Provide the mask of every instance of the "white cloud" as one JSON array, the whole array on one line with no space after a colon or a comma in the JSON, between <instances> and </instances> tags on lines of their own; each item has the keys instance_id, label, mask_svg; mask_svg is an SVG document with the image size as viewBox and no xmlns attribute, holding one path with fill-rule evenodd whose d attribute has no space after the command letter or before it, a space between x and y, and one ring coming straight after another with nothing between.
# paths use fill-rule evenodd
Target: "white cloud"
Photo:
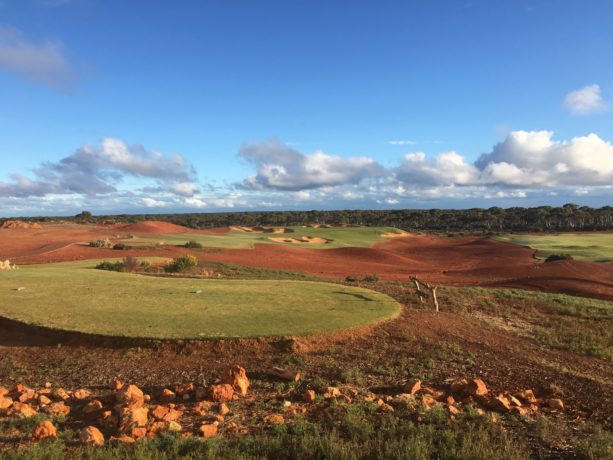
<instances>
[{"instance_id":1,"label":"white cloud","mask_svg":"<svg viewBox=\"0 0 613 460\"><path fill-rule=\"evenodd\" d=\"M396 146L400 146L413 145L417 144L417 142L409 140L389 140L391 141L387 141L387 144Z\"/></svg>"},{"instance_id":2,"label":"white cloud","mask_svg":"<svg viewBox=\"0 0 613 460\"><path fill-rule=\"evenodd\" d=\"M298 191L325 187L359 183L366 179L383 175L384 168L373 159L368 157L342 157L330 155L320 151L309 154L303 154L276 140L261 142L253 142L242 146L239 151L239 156L246 159L257 167L257 174L249 177L243 182L242 187L253 190L277 190Z\"/></svg>"},{"instance_id":3,"label":"white cloud","mask_svg":"<svg viewBox=\"0 0 613 460\"><path fill-rule=\"evenodd\" d=\"M43 83L55 88L64 90L70 87L75 77L75 73L64 53L62 42L51 40L46 40L39 43L28 41L18 29L0 26L0 69L17 74L37 83Z\"/></svg>"},{"instance_id":4,"label":"white cloud","mask_svg":"<svg viewBox=\"0 0 613 460\"><path fill-rule=\"evenodd\" d=\"M606 111L608 107L601 95L601 90L599 84L592 84L576 90L572 91L566 95L564 102L565 107L574 115L586 115Z\"/></svg>"}]
</instances>

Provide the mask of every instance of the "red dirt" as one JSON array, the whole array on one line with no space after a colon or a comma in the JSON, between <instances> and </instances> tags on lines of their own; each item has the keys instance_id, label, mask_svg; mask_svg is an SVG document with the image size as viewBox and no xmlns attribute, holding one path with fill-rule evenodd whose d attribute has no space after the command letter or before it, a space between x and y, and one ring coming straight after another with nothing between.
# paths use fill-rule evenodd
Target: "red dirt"
<instances>
[{"instance_id":1,"label":"red dirt","mask_svg":"<svg viewBox=\"0 0 613 460\"><path fill-rule=\"evenodd\" d=\"M395 238L378 244L371 248L314 249L265 244L256 245L254 249L217 249L213 252L197 252L171 246L148 250L115 251L88 247L87 242L96 239L138 233L149 235L159 233L223 233L229 230L225 228L198 231L163 222L142 222L137 224L105 227L69 224L46 224L39 230L0 230L1 241L0 259L9 259L21 263L37 263L117 257L125 255L171 257L191 252L203 259L267 268L304 272L331 278L342 278L351 274L378 273L383 279L394 280L406 279L410 275L417 275L429 282L450 285L472 285L519 288L609 299L613 299L613 264L595 263L567 260L541 264L534 257L534 250L514 244L500 242L486 237L458 237L452 238L424 235L413 235L409 238Z\"/></svg>"}]
</instances>

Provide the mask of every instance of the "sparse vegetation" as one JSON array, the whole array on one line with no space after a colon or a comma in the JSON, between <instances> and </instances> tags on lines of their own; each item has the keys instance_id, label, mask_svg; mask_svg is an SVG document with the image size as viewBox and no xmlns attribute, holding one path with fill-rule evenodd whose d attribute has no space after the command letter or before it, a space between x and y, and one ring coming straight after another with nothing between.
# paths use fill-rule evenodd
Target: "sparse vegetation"
<instances>
[{"instance_id":1,"label":"sparse vegetation","mask_svg":"<svg viewBox=\"0 0 613 460\"><path fill-rule=\"evenodd\" d=\"M203 245L196 241L192 240L185 243L184 247L190 249L199 249L203 248Z\"/></svg>"},{"instance_id":2,"label":"sparse vegetation","mask_svg":"<svg viewBox=\"0 0 613 460\"><path fill-rule=\"evenodd\" d=\"M100 239L92 241L89 244L90 247L99 248L113 248L113 243L108 239Z\"/></svg>"},{"instance_id":3,"label":"sparse vegetation","mask_svg":"<svg viewBox=\"0 0 613 460\"><path fill-rule=\"evenodd\" d=\"M195 256L191 255L186 255L174 259L171 263L165 266L165 271L169 273L183 273L188 271L192 269L198 265L198 260Z\"/></svg>"}]
</instances>

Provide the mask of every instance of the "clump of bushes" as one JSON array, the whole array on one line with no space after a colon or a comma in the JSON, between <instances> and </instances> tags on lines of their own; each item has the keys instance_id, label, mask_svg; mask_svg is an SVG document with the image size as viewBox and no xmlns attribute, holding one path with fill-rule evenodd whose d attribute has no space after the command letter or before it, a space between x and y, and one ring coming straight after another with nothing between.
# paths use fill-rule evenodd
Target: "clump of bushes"
<instances>
[{"instance_id":1,"label":"clump of bushes","mask_svg":"<svg viewBox=\"0 0 613 460\"><path fill-rule=\"evenodd\" d=\"M124 271L124 266L123 262L119 261L115 262L104 261L100 263L94 268L101 270L113 271L122 272Z\"/></svg>"},{"instance_id":2,"label":"clump of bushes","mask_svg":"<svg viewBox=\"0 0 613 460\"><path fill-rule=\"evenodd\" d=\"M113 248L113 243L108 239L100 239L89 242L89 246L91 247L98 248Z\"/></svg>"},{"instance_id":3,"label":"clump of bushes","mask_svg":"<svg viewBox=\"0 0 613 460\"><path fill-rule=\"evenodd\" d=\"M203 246L201 243L192 240L186 243L185 243L184 247L187 248L192 249L196 249L203 248Z\"/></svg>"},{"instance_id":4,"label":"clump of bushes","mask_svg":"<svg viewBox=\"0 0 613 460\"><path fill-rule=\"evenodd\" d=\"M573 257L569 254L552 254L546 258L545 262L552 262L560 260L573 260Z\"/></svg>"},{"instance_id":5,"label":"clump of bushes","mask_svg":"<svg viewBox=\"0 0 613 460\"><path fill-rule=\"evenodd\" d=\"M359 275L349 275L344 279L348 283L358 283L362 282L371 283L375 283L379 281L380 279L378 274L374 273L372 274L364 274L363 276Z\"/></svg>"},{"instance_id":6,"label":"clump of bushes","mask_svg":"<svg viewBox=\"0 0 613 460\"><path fill-rule=\"evenodd\" d=\"M118 244L114 244L113 247L114 250L124 250L126 249L126 245L122 243L116 243Z\"/></svg>"},{"instance_id":7,"label":"clump of bushes","mask_svg":"<svg viewBox=\"0 0 613 460\"><path fill-rule=\"evenodd\" d=\"M123 257L123 260L114 262L104 261L95 266L96 269L112 271L123 272L128 272L132 273L137 272L148 271L151 267L150 262L146 260L140 261L135 257L131 256Z\"/></svg>"},{"instance_id":8,"label":"clump of bushes","mask_svg":"<svg viewBox=\"0 0 613 460\"><path fill-rule=\"evenodd\" d=\"M197 258L192 255L186 255L174 259L170 264L165 267L165 271L169 273L179 273L187 271L197 266L198 262Z\"/></svg>"}]
</instances>

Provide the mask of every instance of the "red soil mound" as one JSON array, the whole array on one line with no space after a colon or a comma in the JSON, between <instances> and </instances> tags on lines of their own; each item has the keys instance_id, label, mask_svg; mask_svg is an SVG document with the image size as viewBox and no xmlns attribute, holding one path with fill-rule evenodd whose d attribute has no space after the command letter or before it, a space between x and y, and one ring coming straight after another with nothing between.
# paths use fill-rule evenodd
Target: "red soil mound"
<instances>
[{"instance_id":1,"label":"red soil mound","mask_svg":"<svg viewBox=\"0 0 613 460\"><path fill-rule=\"evenodd\" d=\"M182 226L166 222L158 221L145 221L126 225L119 228L123 231L138 234L172 234L193 232L193 230Z\"/></svg>"},{"instance_id":2,"label":"red soil mound","mask_svg":"<svg viewBox=\"0 0 613 460\"><path fill-rule=\"evenodd\" d=\"M0 227L0 228L5 229L42 229L41 225L37 223L27 222L16 220L6 220Z\"/></svg>"}]
</instances>

